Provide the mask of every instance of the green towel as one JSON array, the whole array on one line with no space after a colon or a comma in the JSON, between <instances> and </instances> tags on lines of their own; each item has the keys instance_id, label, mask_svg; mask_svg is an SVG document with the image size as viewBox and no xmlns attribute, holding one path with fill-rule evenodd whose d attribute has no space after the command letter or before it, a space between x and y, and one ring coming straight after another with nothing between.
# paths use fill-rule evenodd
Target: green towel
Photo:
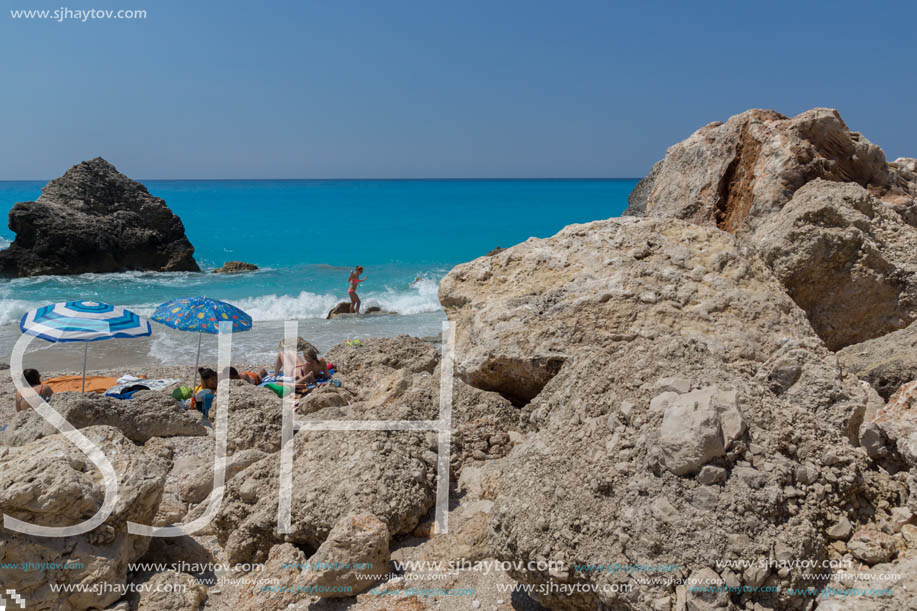
<instances>
[{"instance_id":1,"label":"green towel","mask_svg":"<svg viewBox=\"0 0 917 611\"><path fill-rule=\"evenodd\" d=\"M192 395L192 390L186 386L180 386L174 389L171 396L175 399L179 401L190 399Z\"/></svg>"},{"instance_id":2,"label":"green towel","mask_svg":"<svg viewBox=\"0 0 917 611\"><path fill-rule=\"evenodd\" d=\"M291 391L290 387L280 384L273 383L269 383L264 385L264 387L269 389L276 393L281 398L287 395Z\"/></svg>"}]
</instances>

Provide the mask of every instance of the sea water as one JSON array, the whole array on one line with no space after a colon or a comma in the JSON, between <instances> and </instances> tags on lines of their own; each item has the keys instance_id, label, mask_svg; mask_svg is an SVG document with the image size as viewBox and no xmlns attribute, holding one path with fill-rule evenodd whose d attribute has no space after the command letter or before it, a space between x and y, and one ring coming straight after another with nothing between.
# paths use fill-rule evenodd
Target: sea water
<instances>
[{"instance_id":1,"label":"sea water","mask_svg":"<svg viewBox=\"0 0 917 611\"><path fill-rule=\"evenodd\" d=\"M182 220L203 273L167 273L135 272L0 279L0 362L5 360L19 334L18 321L27 310L54 302L76 299L96 300L121 305L148 317L157 305L172 298L202 295L230 302L253 316L253 331L234 335L233 358L243 363L268 362L276 350L286 320L299 320L300 334L324 350L345 339L408 334L424 337L438 335L445 317L437 298L438 281L455 265L478 257L498 246L508 247L532 237L549 237L566 225L619 216L637 180L311 180L143 181L153 195L161 197ZM198 338L153 323L153 335L147 340L116 340L93 343L90 366L132 366L194 363ZM363 265L366 281L358 287L363 309L376 305L393 315L324 319L331 306L347 298L347 276L355 265ZM0 182L0 212L5 216L15 202L36 200L45 181ZM32 362L47 365L52 354L69 363L76 346L53 345L37 339L31 344ZM258 272L230 275L208 273L230 259L258 264ZM216 345L214 337L206 337L202 355L212 361ZM0 227L0 249L7 246L15 236L5 227Z\"/></svg>"}]
</instances>

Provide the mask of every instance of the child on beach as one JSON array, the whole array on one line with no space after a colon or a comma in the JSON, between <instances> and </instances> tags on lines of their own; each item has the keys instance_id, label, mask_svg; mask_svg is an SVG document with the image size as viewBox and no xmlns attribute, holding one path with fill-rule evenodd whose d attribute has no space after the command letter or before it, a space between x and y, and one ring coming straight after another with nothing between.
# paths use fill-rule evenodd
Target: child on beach
<instances>
[{"instance_id":1,"label":"child on beach","mask_svg":"<svg viewBox=\"0 0 917 611\"><path fill-rule=\"evenodd\" d=\"M356 292L357 285L361 283L367 278L359 278L365 269L361 266L356 266L355 270L351 272L348 278L349 287L348 294L351 300L351 305L350 309L351 313L359 313L361 302Z\"/></svg>"},{"instance_id":2,"label":"child on beach","mask_svg":"<svg viewBox=\"0 0 917 611\"><path fill-rule=\"evenodd\" d=\"M24 369L23 375L27 384L40 396L47 402L53 393L52 389L42 383L40 373L35 369ZM20 392L17 391L15 398L15 408L16 412L23 411L29 407L28 402L24 400Z\"/></svg>"},{"instance_id":3,"label":"child on beach","mask_svg":"<svg viewBox=\"0 0 917 611\"><path fill-rule=\"evenodd\" d=\"M209 422L209 414L215 395L217 388L218 378L217 374L214 370L207 368L199 368L198 372L201 379L200 389L195 393L194 398L195 407L200 410L203 414L202 422L206 423Z\"/></svg>"}]
</instances>

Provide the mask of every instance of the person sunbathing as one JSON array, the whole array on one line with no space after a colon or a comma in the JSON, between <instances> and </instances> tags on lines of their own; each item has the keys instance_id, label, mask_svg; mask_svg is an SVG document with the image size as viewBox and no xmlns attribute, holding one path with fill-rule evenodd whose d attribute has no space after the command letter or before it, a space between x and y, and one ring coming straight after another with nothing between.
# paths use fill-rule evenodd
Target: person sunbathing
<instances>
[{"instance_id":1,"label":"person sunbathing","mask_svg":"<svg viewBox=\"0 0 917 611\"><path fill-rule=\"evenodd\" d=\"M298 353L290 351L280 351L277 356L274 367L274 375L283 376L287 375L287 366L290 370L290 374L295 380L306 374L306 363Z\"/></svg>"},{"instance_id":2,"label":"person sunbathing","mask_svg":"<svg viewBox=\"0 0 917 611\"><path fill-rule=\"evenodd\" d=\"M266 370L262 368L260 372L248 371L239 372L236 367L229 367L228 370L230 380L242 380L253 385L260 385L263 377L267 375Z\"/></svg>"},{"instance_id":3,"label":"person sunbathing","mask_svg":"<svg viewBox=\"0 0 917 611\"><path fill-rule=\"evenodd\" d=\"M42 383L40 373L35 369L25 369L22 374L27 384L41 397L48 402L54 391L51 387ZM18 390L15 396L15 408L16 412L25 411L30 405L24 398Z\"/></svg>"},{"instance_id":4,"label":"person sunbathing","mask_svg":"<svg viewBox=\"0 0 917 611\"><path fill-rule=\"evenodd\" d=\"M320 358L314 348L309 348L303 353L305 358L303 362L302 374L298 377L294 377L295 383L295 388L297 392L304 392L310 384L314 384L319 378L324 378L328 376L328 366L325 359Z\"/></svg>"}]
</instances>

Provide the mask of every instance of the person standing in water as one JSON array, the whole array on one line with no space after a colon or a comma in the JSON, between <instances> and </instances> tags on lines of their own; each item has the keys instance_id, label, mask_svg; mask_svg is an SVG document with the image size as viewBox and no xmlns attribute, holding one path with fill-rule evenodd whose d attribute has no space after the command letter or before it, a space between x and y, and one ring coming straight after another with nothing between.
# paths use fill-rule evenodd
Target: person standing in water
<instances>
[{"instance_id":1,"label":"person standing in water","mask_svg":"<svg viewBox=\"0 0 917 611\"><path fill-rule=\"evenodd\" d=\"M361 302L356 292L357 286L367 278L359 278L365 269L361 266L357 266L350 274L348 278L349 287L348 292L351 301L350 312L353 313L359 313Z\"/></svg>"}]
</instances>

